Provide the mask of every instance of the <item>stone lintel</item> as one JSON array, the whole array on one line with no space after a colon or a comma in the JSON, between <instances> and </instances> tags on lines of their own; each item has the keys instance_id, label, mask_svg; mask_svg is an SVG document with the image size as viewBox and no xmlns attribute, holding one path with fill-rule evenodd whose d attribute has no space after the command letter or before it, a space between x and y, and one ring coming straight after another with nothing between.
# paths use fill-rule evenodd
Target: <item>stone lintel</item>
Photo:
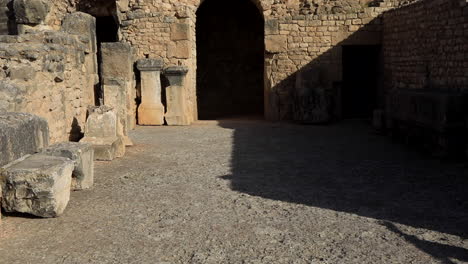
<instances>
[{"instance_id":1,"label":"stone lintel","mask_svg":"<svg viewBox=\"0 0 468 264\"><path fill-rule=\"evenodd\" d=\"M159 59L154 59L144 58L146 59L141 59L137 61L137 69L141 71L161 71L163 67L163 61Z\"/></svg>"}]
</instances>

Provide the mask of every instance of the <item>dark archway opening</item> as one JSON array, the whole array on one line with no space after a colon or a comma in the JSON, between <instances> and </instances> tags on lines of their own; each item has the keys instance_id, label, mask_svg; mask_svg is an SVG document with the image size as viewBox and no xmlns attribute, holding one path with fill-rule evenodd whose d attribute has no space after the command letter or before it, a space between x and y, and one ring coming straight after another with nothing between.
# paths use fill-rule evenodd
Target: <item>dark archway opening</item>
<instances>
[{"instance_id":1,"label":"dark archway opening","mask_svg":"<svg viewBox=\"0 0 468 264\"><path fill-rule=\"evenodd\" d=\"M378 45L358 45L354 46L343 46L343 81L342 100L343 118L370 118L374 109L377 107L377 95L379 83L380 53L382 48Z\"/></svg>"},{"instance_id":2,"label":"dark archway opening","mask_svg":"<svg viewBox=\"0 0 468 264\"><path fill-rule=\"evenodd\" d=\"M264 23L262 15L256 6L249 0L232 1L227 9L225 1L211 0L205 0L197 11L197 22L196 26L197 36L197 92L199 119L212 119L242 115L263 115L264 103L264 93L263 89L264 83Z\"/></svg>"}]
</instances>

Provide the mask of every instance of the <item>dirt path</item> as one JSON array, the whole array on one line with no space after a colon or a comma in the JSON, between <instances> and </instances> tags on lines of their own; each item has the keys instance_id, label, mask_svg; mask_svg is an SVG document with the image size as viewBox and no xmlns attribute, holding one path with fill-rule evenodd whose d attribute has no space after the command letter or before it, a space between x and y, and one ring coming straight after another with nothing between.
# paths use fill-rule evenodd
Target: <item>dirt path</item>
<instances>
[{"instance_id":1,"label":"dirt path","mask_svg":"<svg viewBox=\"0 0 468 264\"><path fill-rule=\"evenodd\" d=\"M468 262L468 171L463 164L441 162L420 155L371 132L365 125L353 121L331 126L302 126L251 121L204 122L190 127L139 127L132 135L136 145L128 150L125 158L96 165L95 186L92 190L72 193L72 199L64 215L56 219L38 219L9 216L3 219L0 235L0 263L459 263Z\"/></svg>"}]
</instances>

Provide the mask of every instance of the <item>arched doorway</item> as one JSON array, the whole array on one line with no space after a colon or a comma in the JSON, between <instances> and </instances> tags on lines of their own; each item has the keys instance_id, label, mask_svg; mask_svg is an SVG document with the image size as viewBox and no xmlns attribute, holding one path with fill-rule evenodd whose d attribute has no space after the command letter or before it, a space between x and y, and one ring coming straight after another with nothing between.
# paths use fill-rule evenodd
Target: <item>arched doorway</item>
<instances>
[{"instance_id":1,"label":"arched doorway","mask_svg":"<svg viewBox=\"0 0 468 264\"><path fill-rule=\"evenodd\" d=\"M198 9L196 29L197 35L197 92L199 119L212 119L243 115L263 115L264 103L264 21L261 13L255 4L248 0L229 1L229 5L226 9L227 1L211 0L205 0Z\"/></svg>"}]
</instances>

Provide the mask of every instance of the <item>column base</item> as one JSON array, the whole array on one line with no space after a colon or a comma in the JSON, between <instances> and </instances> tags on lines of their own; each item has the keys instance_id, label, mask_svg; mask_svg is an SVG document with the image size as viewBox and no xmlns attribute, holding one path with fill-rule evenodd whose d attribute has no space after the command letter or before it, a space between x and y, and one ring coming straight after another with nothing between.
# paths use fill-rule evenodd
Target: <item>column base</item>
<instances>
[{"instance_id":1,"label":"column base","mask_svg":"<svg viewBox=\"0 0 468 264\"><path fill-rule=\"evenodd\" d=\"M157 106L159 105L143 105L143 104L139 106L138 111L138 124L141 125L153 125L155 126L160 125L164 125L164 107L163 105Z\"/></svg>"}]
</instances>

